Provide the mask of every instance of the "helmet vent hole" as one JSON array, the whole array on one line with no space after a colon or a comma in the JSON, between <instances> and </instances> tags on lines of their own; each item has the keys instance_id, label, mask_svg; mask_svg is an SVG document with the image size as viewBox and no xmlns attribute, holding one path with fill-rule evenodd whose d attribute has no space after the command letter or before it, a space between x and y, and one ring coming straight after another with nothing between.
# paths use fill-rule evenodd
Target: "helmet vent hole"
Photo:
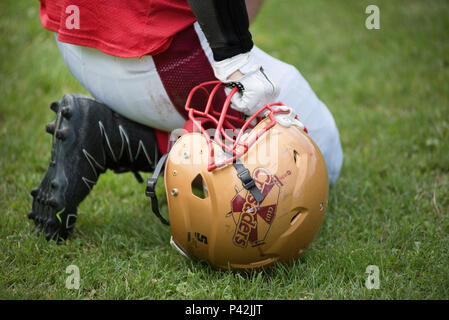
<instances>
[{"instance_id":1,"label":"helmet vent hole","mask_svg":"<svg viewBox=\"0 0 449 320\"><path fill-rule=\"evenodd\" d=\"M297 156L298 154L295 149L293 152L293 157L295 164L297 161Z\"/></svg>"},{"instance_id":2,"label":"helmet vent hole","mask_svg":"<svg viewBox=\"0 0 449 320\"><path fill-rule=\"evenodd\" d=\"M198 174L192 182L191 185L191 187L193 195L201 199L204 199L208 197L208 190L206 185L201 175L202 174Z\"/></svg>"},{"instance_id":3,"label":"helmet vent hole","mask_svg":"<svg viewBox=\"0 0 449 320\"><path fill-rule=\"evenodd\" d=\"M295 224L295 223L299 217L301 213L301 211L298 211L298 212L294 214L290 221L291 226L292 225Z\"/></svg>"}]
</instances>

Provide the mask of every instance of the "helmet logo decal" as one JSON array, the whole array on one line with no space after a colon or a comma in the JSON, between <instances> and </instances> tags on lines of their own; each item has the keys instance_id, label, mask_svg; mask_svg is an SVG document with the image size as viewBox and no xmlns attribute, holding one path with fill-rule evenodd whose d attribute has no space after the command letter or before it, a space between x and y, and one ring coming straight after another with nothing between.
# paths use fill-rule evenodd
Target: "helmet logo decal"
<instances>
[{"instance_id":1,"label":"helmet logo decal","mask_svg":"<svg viewBox=\"0 0 449 320\"><path fill-rule=\"evenodd\" d=\"M262 193L263 199L259 204L247 189L240 189L231 202L231 214L234 220L236 226L232 240L234 244L239 247L246 248L248 243L252 246L262 245L276 216L276 212L280 193L280 183L271 174L266 168L256 168L252 175L257 186Z\"/></svg>"}]
</instances>

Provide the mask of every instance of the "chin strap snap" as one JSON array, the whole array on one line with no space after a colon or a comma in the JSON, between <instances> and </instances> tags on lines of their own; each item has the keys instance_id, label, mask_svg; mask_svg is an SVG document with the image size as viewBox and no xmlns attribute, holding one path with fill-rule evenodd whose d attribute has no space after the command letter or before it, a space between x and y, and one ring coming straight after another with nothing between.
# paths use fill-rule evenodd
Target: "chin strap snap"
<instances>
[{"instance_id":1,"label":"chin strap snap","mask_svg":"<svg viewBox=\"0 0 449 320\"><path fill-rule=\"evenodd\" d=\"M156 187L157 181L165 165L168 156L168 152L161 157L156 166L153 173L152 177L147 179L146 196L151 198L152 209L153 213L157 216L162 223L166 225L170 225L168 221L162 216L159 210L159 206L158 201L156 194Z\"/></svg>"}]
</instances>

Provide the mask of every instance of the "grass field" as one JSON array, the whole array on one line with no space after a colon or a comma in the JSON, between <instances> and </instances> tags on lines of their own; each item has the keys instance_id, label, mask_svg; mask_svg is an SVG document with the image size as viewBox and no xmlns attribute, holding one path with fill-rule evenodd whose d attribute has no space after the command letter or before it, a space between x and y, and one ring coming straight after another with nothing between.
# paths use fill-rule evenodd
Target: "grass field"
<instances>
[{"instance_id":1,"label":"grass field","mask_svg":"<svg viewBox=\"0 0 449 320\"><path fill-rule=\"evenodd\" d=\"M30 234L32 223L26 218L31 206L29 191L39 183L48 165L51 138L43 128L54 116L48 105L70 91L86 93L66 69L55 44L53 35L41 28L37 1L1 0L0 9L0 298L5 299L449 299L449 2L444 0L423 1L415 0L344 0L268 0L252 26L255 42L267 52L296 66L333 113L340 131L345 157L340 179L330 192L329 209L322 227L311 248L290 266L278 265L264 273L238 274L217 271L206 265L187 261L169 246L170 231L151 214L149 201L144 195L144 185L137 183L132 174L104 174L90 196L80 205L76 232L72 238L61 246ZM374 2L380 9L380 30L367 30L365 8ZM70 265L79 266L81 281L79 290L66 288L66 268ZM369 290L365 286L368 265L379 266L380 289Z\"/></svg>"}]
</instances>

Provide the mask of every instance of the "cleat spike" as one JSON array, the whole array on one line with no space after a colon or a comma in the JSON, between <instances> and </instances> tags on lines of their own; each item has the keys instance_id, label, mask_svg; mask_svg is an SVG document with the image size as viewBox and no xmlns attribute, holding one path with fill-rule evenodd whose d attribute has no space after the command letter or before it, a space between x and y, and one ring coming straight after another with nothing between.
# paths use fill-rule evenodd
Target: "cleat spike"
<instances>
[{"instance_id":1,"label":"cleat spike","mask_svg":"<svg viewBox=\"0 0 449 320\"><path fill-rule=\"evenodd\" d=\"M67 137L67 129L61 129L56 131L56 138L64 141Z\"/></svg>"},{"instance_id":2,"label":"cleat spike","mask_svg":"<svg viewBox=\"0 0 449 320\"><path fill-rule=\"evenodd\" d=\"M68 107L64 107L61 109L61 113L64 118L69 119L71 118L72 114L71 109Z\"/></svg>"},{"instance_id":3,"label":"cleat spike","mask_svg":"<svg viewBox=\"0 0 449 320\"><path fill-rule=\"evenodd\" d=\"M47 133L54 134L55 128L55 124L56 123L52 122L48 124L47 124L45 128Z\"/></svg>"},{"instance_id":4,"label":"cleat spike","mask_svg":"<svg viewBox=\"0 0 449 320\"><path fill-rule=\"evenodd\" d=\"M37 187L35 188L33 188L30 193L33 198L36 197L39 191L39 188Z\"/></svg>"},{"instance_id":5,"label":"cleat spike","mask_svg":"<svg viewBox=\"0 0 449 320\"><path fill-rule=\"evenodd\" d=\"M59 107L59 103L57 102L53 102L52 104L51 102L50 109L53 110L55 113L58 112Z\"/></svg>"}]
</instances>

